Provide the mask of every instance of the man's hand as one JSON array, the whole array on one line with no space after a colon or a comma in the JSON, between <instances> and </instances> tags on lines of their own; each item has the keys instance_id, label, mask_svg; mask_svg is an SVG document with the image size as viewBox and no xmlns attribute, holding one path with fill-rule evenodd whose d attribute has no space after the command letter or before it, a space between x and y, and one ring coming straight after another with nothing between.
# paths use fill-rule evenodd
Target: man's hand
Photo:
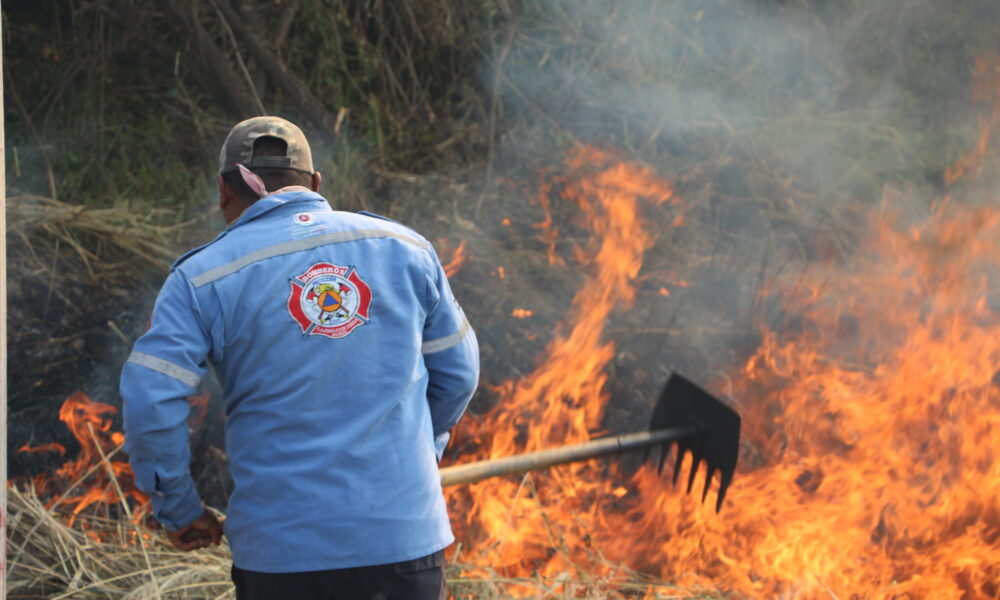
<instances>
[{"instance_id":1,"label":"man's hand","mask_svg":"<svg viewBox=\"0 0 1000 600\"><path fill-rule=\"evenodd\" d=\"M189 551L206 547L210 545L216 545L220 543L223 532L221 523L207 507L201 516L187 527L177 531L165 531L175 547L183 551Z\"/></svg>"}]
</instances>

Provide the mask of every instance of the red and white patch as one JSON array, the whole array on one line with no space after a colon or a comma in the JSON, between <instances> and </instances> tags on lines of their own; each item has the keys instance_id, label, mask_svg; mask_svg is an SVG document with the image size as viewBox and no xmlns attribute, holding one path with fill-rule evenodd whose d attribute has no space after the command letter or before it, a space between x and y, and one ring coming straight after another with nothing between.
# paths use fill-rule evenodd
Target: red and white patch
<instances>
[{"instance_id":1,"label":"red and white patch","mask_svg":"<svg viewBox=\"0 0 1000 600\"><path fill-rule=\"evenodd\" d=\"M322 335L332 338L343 338L360 326L370 322L369 311L372 299L371 289L353 267L346 267L323 263L317 263L300 275L290 278L290 293L287 304L288 312L301 328L303 335Z\"/></svg>"},{"instance_id":2,"label":"red and white patch","mask_svg":"<svg viewBox=\"0 0 1000 600\"><path fill-rule=\"evenodd\" d=\"M298 212L293 217L293 222L299 225L305 226L312 225L316 221L314 213L309 212Z\"/></svg>"}]
</instances>

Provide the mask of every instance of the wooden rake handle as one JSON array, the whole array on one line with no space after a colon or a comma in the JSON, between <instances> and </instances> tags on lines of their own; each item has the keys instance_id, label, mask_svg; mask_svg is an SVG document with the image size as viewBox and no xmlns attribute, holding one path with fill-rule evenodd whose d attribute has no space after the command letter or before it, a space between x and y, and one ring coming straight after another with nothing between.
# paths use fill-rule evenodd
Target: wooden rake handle
<instances>
[{"instance_id":1,"label":"wooden rake handle","mask_svg":"<svg viewBox=\"0 0 1000 600\"><path fill-rule=\"evenodd\" d=\"M688 427L676 427L621 435L593 440L588 442L549 449L535 452L447 467L439 470L442 487L479 482L489 478L538 470L558 465L576 462L633 449L644 448L679 440L695 435L695 431Z\"/></svg>"}]
</instances>

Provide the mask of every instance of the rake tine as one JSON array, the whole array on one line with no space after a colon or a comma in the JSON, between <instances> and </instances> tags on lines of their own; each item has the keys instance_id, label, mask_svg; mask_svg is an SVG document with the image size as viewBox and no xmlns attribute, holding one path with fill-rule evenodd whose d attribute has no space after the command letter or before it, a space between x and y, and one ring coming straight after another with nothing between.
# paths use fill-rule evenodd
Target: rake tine
<instances>
[{"instance_id":1,"label":"rake tine","mask_svg":"<svg viewBox=\"0 0 1000 600\"><path fill-rule=\"evenodd\" d=\"M679 442L677 448L677 453L673 470L672 485L676 485L678 477L682 463L685 450Z\"/></svg>"},{"instance_id":2,"label":"rake tine","mask_svg":"<svg viewBox=\"0 0 1000 600\"><path fill-rule=\"evenodd\" d=\"M704 503L707 497L711 482L715 472L719 470L711 465L709 465L706 475L702 498L702 503Z\"/></svg>"},{"instance_id":3,"label":"rake tine","mask_svg":"<svg viewBox=\"0 0 1000 600\"><path fill-rule=\"evenodd\" d=\"M732 481L732 475L726 471L722 471L720 481L720 486L717 495L716 512L718 513L721 509L722 504L729 486Z\"/></svg>"},{"instance_id":4,"label":"rake tine","mask_svg":"<svg viewBox=\"0 0 1000 600\"><path fill-rule=\"evenodd\" d=\"M694 480L696 479L697 472L699 467L702 460L701 456L692 451L692 464L690 469L686 493L690 493L693 487Z\"/></svg>"},{"instance_id":5,"label":"rake tine","mask_svg":"<svg viewBox=\"0 0 1000 600\"><path fill-rule=\"evenodd\" d=\"M671 444L670 442L661 445L661 452L658 461L658 467L657 471L658 475L662 475L663 469L664 464L668 455Z\"/></svg>"}]
</instances>

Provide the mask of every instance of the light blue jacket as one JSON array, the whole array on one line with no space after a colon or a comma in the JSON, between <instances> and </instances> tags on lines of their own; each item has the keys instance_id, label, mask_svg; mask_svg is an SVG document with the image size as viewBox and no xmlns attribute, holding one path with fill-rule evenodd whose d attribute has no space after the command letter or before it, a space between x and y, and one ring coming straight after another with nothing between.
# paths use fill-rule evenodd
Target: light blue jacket
<instances>
[{"instance_id":1,"label":"light blue jacket","mask_svg":"<svg viewBox=\"0 0 1000 600\"><path fill-rule=\"evenodd\" d=\"M332 211L324 198L301 187L260 199L214 241L181 257L174 265L156 301L149 329L136 343L121 376L127 449L139 488L151 495L156 518L171 530L186 527L203 512L189 472L188 402L211 363L225 391L226 447L234 482L225 528L237 567L271 573L320 570L400 562L436 552L453 541L439 480L436 453L464 411L477 384L479 367L476 337L454 297L434 249L424 238L400 224L372 216Z\"/></svg>"}]
</instances>

